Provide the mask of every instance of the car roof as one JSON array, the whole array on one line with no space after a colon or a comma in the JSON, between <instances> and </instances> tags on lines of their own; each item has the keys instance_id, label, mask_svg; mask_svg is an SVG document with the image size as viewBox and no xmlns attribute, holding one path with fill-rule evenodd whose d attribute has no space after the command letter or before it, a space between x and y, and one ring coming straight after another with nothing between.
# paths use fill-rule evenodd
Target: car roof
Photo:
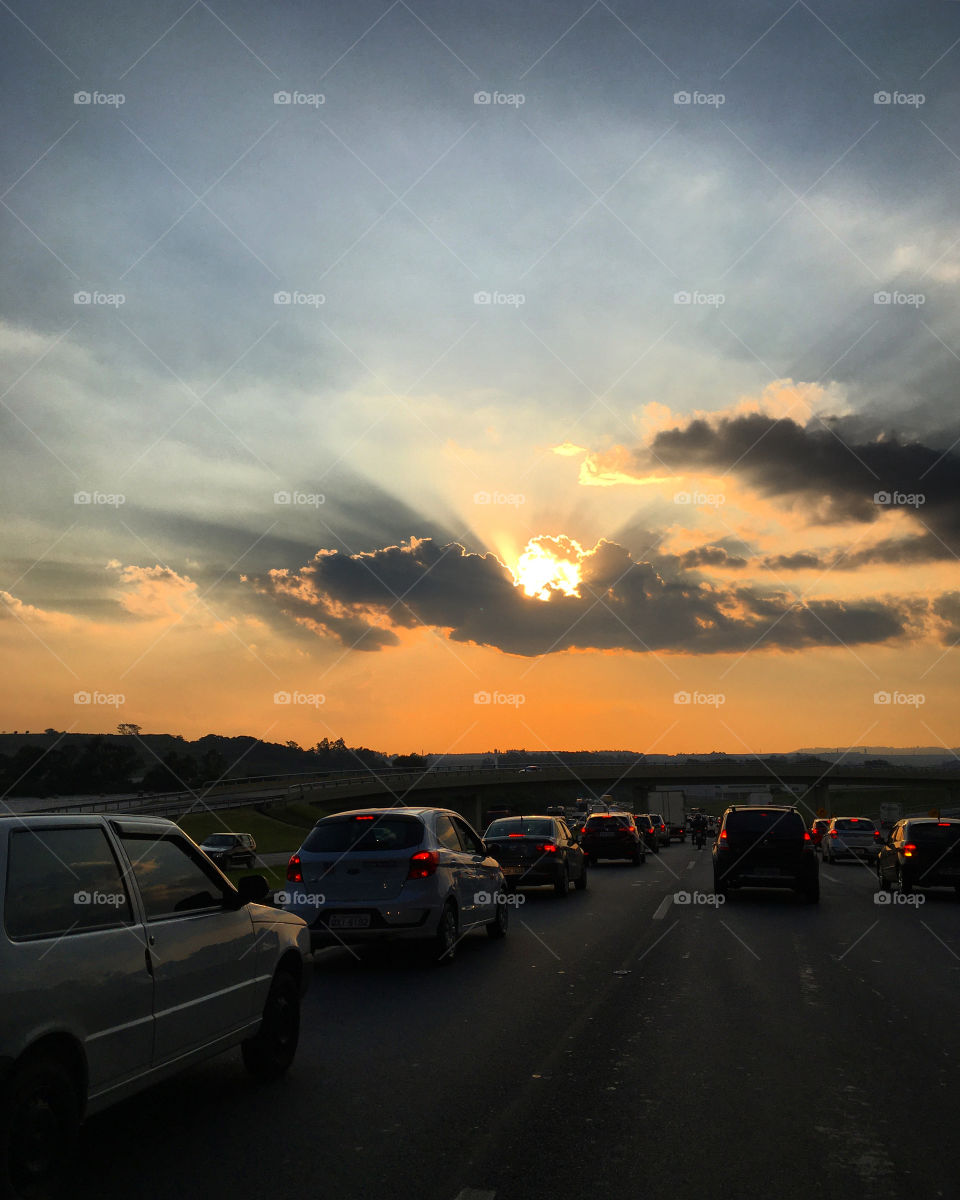
<instances>
[{"instance_id":1,"label":"car roof","mask_svg":"<svg viewBox=\"0 0 960 1200\"><path fill-rule=\"evenodd\" d=\"M109 824L126 832L142 832L165 833L171 831L185 833L174 821L157 816L114 813L108 814L98 813L82 814L27 813L0 816L0 827L59 828L97 824Z\"/></svg>"},{"instance_id":2,"label":"car roof","mask_svg":"<svg viewBox=\"0 0 960 1200\"><path fill-rule=\"evenodd\" d=\"M908 823L912 825L923 824L937 825L948 824L960 824L960 819L954 818L919 817L917 818L905 818L903 823Z\"/></svg>"},{"instance_id":3,"label":"car roof","mask_svg":"<svg viewBox=\"0 0 960 1200\"><path fill-rule=\"evenodd\" d=\"M463 816L455 810L439 807L426 806L422 807L410 807L393 805L386 807L366 807L340 811L328 814L324 817L320 818L318 822L336 818L365 814L396 814L421 818L431 814L443 813L456 816Z\"/></svg>"}]
</instances>

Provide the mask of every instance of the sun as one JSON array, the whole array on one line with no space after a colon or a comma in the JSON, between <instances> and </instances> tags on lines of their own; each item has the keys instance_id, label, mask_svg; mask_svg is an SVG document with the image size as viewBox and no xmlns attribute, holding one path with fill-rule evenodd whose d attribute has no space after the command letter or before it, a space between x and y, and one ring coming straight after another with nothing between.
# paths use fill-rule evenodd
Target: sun
<instances>
[{"instance_id":1,"label":"sun","mask_svg":"<svg viewBox=\"0 0 960 1200\"><path fill-rule=\"evenodd\" d=\"M563 535L557 537L541 536L530 539L520 556L513 571L516 585L523 588L526 595L545 601L555 594L578 597L581 580L581 561L584 554L583 548L574 540Z\"/></svg>"}]
</instances>

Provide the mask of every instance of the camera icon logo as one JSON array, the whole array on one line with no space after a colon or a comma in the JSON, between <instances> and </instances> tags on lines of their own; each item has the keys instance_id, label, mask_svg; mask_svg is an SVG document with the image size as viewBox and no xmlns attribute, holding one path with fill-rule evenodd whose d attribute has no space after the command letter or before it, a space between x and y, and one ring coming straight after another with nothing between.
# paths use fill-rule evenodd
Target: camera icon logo
<instances>
[{"instance_id":1,"label":"camera icon logo","mask_svg":"<svg viewBox=\"0 0 960 1200\"><path fill-rule=\"evenodd\" d=\"M686 691L679 691L674 694L673 700L675 704L684 705L689 705L691 701L691 694Z\"/></svg>"},{"instance_id":2,"label":"camera icon logo","mask_svg":"<svg viewBox=\"0 0 960 1200\"><path fill-rule=\"evenodd\" d=\"M84 91L74 92L73 101L75 105L87 105L91 104L92 96L90 92Z\"/></svg>"},{"instance_id":3,"label":"camera icon logo","mask_svg":"<svg viewBox=\"0 0 960 1200\"><path fill-rule=\"evenodd\" d=\"M473 102L477 105L490 105L492 98L490 92L484 91L479 91L474 93Z\"/></svg>"},{"instance_id":4,"label":"camera icon logo","mask_svg":"<svg viewBox=\"0 0 960 1200\"><path fill-rule=\"evenodd\" d=\"M491 305L492 297L490 292L482 291L473 294L473 302L478 305Z\"/></svg>"},{"instance_id":5,"label":"camera icon logo","mask_svg":"<svg viewBox=\"0 0 960 1200\"><path fill-rule=\"evenodd\" d=\"M281 291L274 293L273 300L275 305L290 305L292 298L291 293L286 291Z\"/></svg>"},{"instance_id":6,"label":"camera icon logo","mask_svg":"<svg viewBox=\"0 0 960 1200\"><path fill-rule=\"evenodd\" d=\"M278 91L273 94L273 103L279 105L288 105L292 103L292 94L287 91Z\"/></svg>"},{"instance_id":7,"label":"camera icon logo","mask_svg":"<svg viewBox=\"0 0 960 1200\"><path fill-rule=\"evenodd\" d=\"M873 102L877 105L889 105L892 99L890 91L879 91L874 93Z\"/></svg>"},{"instance_id":8,"label":"camera icon logo","mask_svg":"<svg viewBox=\"0 0 960 1200\"><path fill-rule=\"evenodd\" d=\"M891 693L886 691L879 691L874 693L874 703L880 705L889 705L891 702Z\"/></svg>"},{"instance_id":9,"label":"camera icon logo","mask_svg":"<svg viewBox=\"0 0 960 1200\"><path fill-rule=\"evenodd\" d=\"M82 705L87 705L91 703L91 693L87 691L79 691L74 693L73 699L75 704Z\"/></svg>"},{"instance_id":10,"label":"camera icon logo","mask_svg":"<svg viewBox=\"0 0 960 1200\"><path fill-rule=\"evenodd\" d=\"M673 102L678 105L689 105L691 102L691 93L688 91L679 91L674 93Z\"/></svg>"},{"instance_id":11,"label":"camera icon logo","mask_svg":"<svg viewBox=\"0 0 960 1200\"><path fill-rule=\"evenodd\" d=\"M891 493L884 491L875 492L873 499L875 504L882 505L890 505L892 501Z\"/></svg>"},{"instance_id":12,"label":"camera icon logo","mask_svg":"<svg viewBox=\"0 0 960 1200\"><path fill-rule=\"evenodd\" d=\"M90 292L84 291L78 291L73 294L73 301L75 305L90 305L92 302L92 296Z\"/></svg>"},{"instance_id":13,"label":"camera icon logo","mask_svg":"<svg viewBox=\"0 0 960 1200\"><path fill-rule=\"evenodd\" d=\"M674 894L673 899L674 903L678 905L688 905L691 901L690 893L684 891L680 891Z\"/></svg>"},{"instance_id":14,"label":"camera icon logo","mask_svg":"<svg viewBox=\"0 0 960 1200\"><path fill-rule=\"evenodd\" d=\"M74 504L90 504L92 501L91 493L87 492L78 492L73 494Z\"/></svg>"},{"instance_id":15,"label":"camera icon logo","mask_svg":"<svg viewBox=\"0 0 960 1200\"><path fill-rule=\"evenodd\" d=\"M89 905L91 902L91 896L89 892L85 891L79 891L73 894L73 903L79 905Z\"/></svg>"},{"instance_id":16,"label":"camera icon logo","mask_svg":"<svg viewBox=\"0 0 960 1200\"><path fill-rule=\"evenodd\" d=\"M280 505L290 505L292 498L290 491L279 491L274 493L274 503Z\"/></svg>"},{"instance_id":17,"label":"camera icon logo","mask_svg":"<svg viewBox=\"0 0 960 1200\"><path fill-rule=\"evenodd\" d=\"M492 697L490 691L480 691L475 693L474 692L473 701L476 704L482 704L486 705L491 703Z\"/></svg>"},{"instance_id":18,"label":"camera icon logo","mask_svg":"<svg viewBox=\"0 0 960 1200\"><path fill-rule=\"evenodd\" d=\"M891 902L891 897L890 892L880 891L874 894L874 903L878 905L889 905Z\"/></svg>"},{"instance_id":19,"label":"camera icon logo","mask_svg":"<svg viewBox=\"0 0 960 1200\"><path fill-rule=\"evenodd\" d=\"M680 305L689 305L691 302L691 294L686 291L681 291L674 294L673 299L673 303Z\"/></svg>"},{"instance_id":20,"label":"camera icon logo","mask_svg":"<svg viewBox=\"0 0 960 1200\"><path fill-rule=\"evenodd\" d=\"M287 905L291 903L291 894L285 891L281 891L274 894L274 901L276 905L283 906Z\"/></svg>"},{"instance_id":21,"label":"camera icon logo","mask_svg":"<svg viewBox=\"0 0 960 1200\"><path fill-rule=\"evenodd\" d=\"M279 704L286 705L291 703L292 698L290 692L284 691L279 691L274 693L273 699L275 704Z\"/></svg>"},{"instance_id":22,"label":"camera icon logo","mask_svg":"<svg viewBox=\"0 0 960 1200\"><path fill-rule=\"evenodd\" d=\"M492 899L491 894L487 892L479 892L474 895L475 903L479 905L489 905Z\"/></svg>"},{"instance_id":23,"label":"camera icon logo","mask_svg":"<svg viewBox=\"0 0 960 1200\"><path fill-rule=\"evenodd\" d=\"M874 292L873 299L874 303L878 305L889 305L892 301L892 293L884 291Z\"/></svg>"}]
</instances>

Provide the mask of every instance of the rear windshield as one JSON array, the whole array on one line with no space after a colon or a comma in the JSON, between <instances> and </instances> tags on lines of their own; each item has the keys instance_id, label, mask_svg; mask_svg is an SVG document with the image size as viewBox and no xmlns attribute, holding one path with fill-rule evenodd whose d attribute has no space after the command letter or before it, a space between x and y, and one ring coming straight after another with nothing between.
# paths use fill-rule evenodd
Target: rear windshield
<instances>
[{"instance_id":1,"label":"rear windshield","mask_svg":"<svg viewBox=\"0 0 960 1200\"><path fill-rule=\"evenodd\" d=\"M834 826L837 830L845 830L865 832L875 832L875 827L873 821L869 819L861 818L836 819Z\"/></svg>"},{"instance_id":2,"label":"rear windshield","mask_svg":"<svg viewBox=\"0 0 960 1200\"><path fill-rule=\"evenodd\" d=\"M553 836L554 830L553 822L542 818L538 819L518 818L505 818L493 822L488 828L485 837L489 838L506 837L512 835L535 836Z\"/></svg>"},{"instance_id":3,"label":"rear windshield","mask_svg":"<svg viewBox=\"0 0 960 1200\"><path fill-rule=\"evenodd\" d=\"M600 816L596 816L590 817L586 823L586 829L591 832L606 829L612 829L621 828L632 823L632 818L627 815L618 815Z\"/></svg>"},{"instance_id":4,"label":"rear windshield","mask_svg":"<svg viewBox=\"0 0 960 1200\"><path fill-rule=\"evenodd\" d=\"M733 811L727 815L725 827L728 833L759 834L770 832L775 837L794 837L805 833L804 821L798 812L770 810Z\"/></svg>"},{"instance_id":5,"label":"rear windshield","mask_svg":"<svg viewBox=\"0 0 960 1200\"><path fill-rule=\"evenodd\" d=\"M424 827L417 818L390 814L371 814L367 815L328 818L318 823L304 841L302 849L307 852L316 853L408 849L420 845L424 836Z\"/></svg>"},{"instance_id":6,"label":"rear windshield","mask_svg":"<svg viewBox=\"0 0 960 1200\"><path fill-rule=\"evenodd\" d=\"M942 846L952 845L960 840L960 823L948 825L926 824L911 825L908 829L908 839L918 845L925 846L937 845Z\"/></svg>"}]
</instances>

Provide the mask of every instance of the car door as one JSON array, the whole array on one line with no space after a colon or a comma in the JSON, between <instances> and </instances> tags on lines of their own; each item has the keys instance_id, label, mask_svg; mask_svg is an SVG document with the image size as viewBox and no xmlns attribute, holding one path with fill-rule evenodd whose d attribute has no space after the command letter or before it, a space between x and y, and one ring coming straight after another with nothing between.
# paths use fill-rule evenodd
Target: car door
<instances>
[{"instance_id":1,"label":"car door","mask_svg":"<svg viewBox=\"0 0 960 1200\"><path fill-rule=\"evenodd\" d=\"M884 880L888 882L895 882L899 857L899 850L903 842L903 833L904 827L902 823L897 823L891 831L889 837L889 842L881 848L879 859Z\"/></svg>"},{"instance_id":2,"label":"car door","mask_svg":"<svg viewBox=\"0 0 960 1200\"><path fill-rule=\"evenodd\" d=\"M570 830L564 821L557 820L556 824L558 832L557 843L565 857L568 869L568 879L573 880L579 879L583 870L583 853L573 837Z\"/></svg>"},{"instance_id":3,"label":"car door","mask_svg":"<svg viewBox=\"0 0 960 1200\"><path fill-rule=\"evenodd\" d=\"M131 897L132 887L102 823L92 820L90 825L14 829L9 838L4 909L5 927L11 943L9 994L4 997L0 1025L31 1030L31 1038L66 1028L84 1043L90 1100L149 1070L153 1043L153 985L145 955L145 931Z\"/></svg>"},{"instance_id":4,"label":"car door","mask_svg":"<svg viewBox=\"0 0 960 1200\"><path fill-rule=\"evenodd\" d=\"M459 837L464 853L470 860L475 890L475 897L485 896L485 900L475 900L472 921L487 923L494 919L501 886L501 871L498 863L486 853L482 840L462 817L454 817L453 822Z\"/></svg>"},{"instance_id":5,"label":"car door","mask_svg":"<svg viewBox=\"0 0 960 1200\"><path fill-rule=\"evenodd\" d=\"M207 1046L251 1023L256 1017L257 963L253 926L246 907L235 908L235 894L183 836L133 832L120 826L119 836L139 890L144 912L149 960L154 982L154 1066Z\"/></svg>"},{"instance_id":6,"label":"car door","mask_svg":"<svg viewBox=\"0 0 960 1200\"><path fill-rule=\"evenodd\" d=\"M465 852L451 815L439 812L436 817L435 829L442 864L451 872L459 910L461 932L474 922L477 902L475 896L480 886L476 869L471 856Z\"/></svg>"}]
</instances>

